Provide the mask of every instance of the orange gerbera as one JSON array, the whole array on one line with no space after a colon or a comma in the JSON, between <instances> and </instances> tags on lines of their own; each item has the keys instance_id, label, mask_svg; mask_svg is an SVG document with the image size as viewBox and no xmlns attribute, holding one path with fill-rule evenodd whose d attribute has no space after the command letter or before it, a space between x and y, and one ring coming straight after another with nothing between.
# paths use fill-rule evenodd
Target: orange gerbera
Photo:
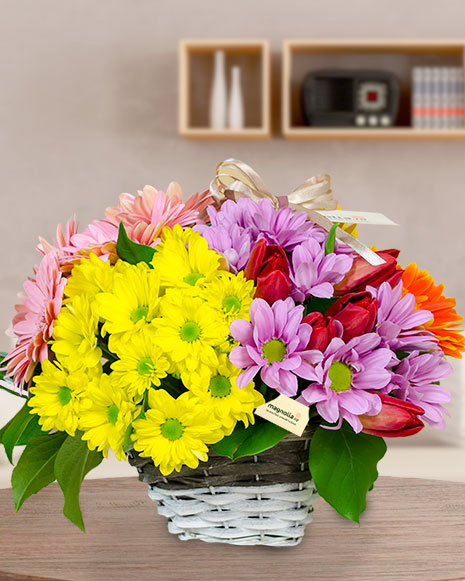
<instances>
[{"instance_id":1,"label":"orange gerbera","mask_svg":"<svg viewBox=\"0 0 465 581\"><path fill-rule=\"evenodd\" d=\"M456 302L454 298L446 298L443 293L444 289L444 284L435 285L434 280L427 270L420 271L416 263L411 263L404 270L402 278L404 294L411 293L415 296L416 308L432 311L433 319L424 326L438 338L440 347L444 353L458 358L462 357L461 352L465 351L465 337L459 327L463 319L455 310Z\"/></svg>"}]
</instances>

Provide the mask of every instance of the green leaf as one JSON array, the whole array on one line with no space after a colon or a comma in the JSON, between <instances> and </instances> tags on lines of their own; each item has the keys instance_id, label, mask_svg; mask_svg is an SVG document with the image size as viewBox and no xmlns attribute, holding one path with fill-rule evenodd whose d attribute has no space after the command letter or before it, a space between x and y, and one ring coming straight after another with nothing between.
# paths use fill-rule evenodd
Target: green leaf
<instances>
[{"instance_id":1,"label":"green leaf","mask_svg":"<svg viewBox=\"0 0 465 581\"><path fill-rule=\"evenodd\" d=\"M10 463L13 464L12 457L14 447L20 445L26 445L33 437L47 433L42 431L38 422L38 416L30 413L31 409L26 402L19 412L12 418L5 428L1 440L4 446L7 457Z\"/></svg>"},{"instance_id":2,"label":"green leaf","mask_svg":"<svg viewBox=\"0 0 465 581\"><path fill-rule=\"evenodd\" d=\"M366 495L378 477L377 464L386 452L386 444L382 438L362 433L356 434L348 423L344 421L340 430L330 430L319 426L311 440L309 456L309 465L311 474L319 494L343 517L359 523L360 514L366 509Z\"/></svg>"},{"instance_id":3,"label":"green leaf","mask_svg":"<svg viewBox=\"0 0 465 581\"><path fill-rule=\"evenodd\" d=\"M78 432L75 437L68 436L56 456L55 463L55 473L57 481L64 495L65 500L63 514L84 532L85 528L79 503L79 495L82 482L86 474L101 463L103 457L101 452L93 451L89 450L87 443L80 438L82 434Z\"/></svg>"},{"instance_id":4,"label":"green leaf","mask_svg":"<svg viewBox=\"0 0 465 581\"><path fill-rule=\"evenodd\" d=\"M30 416L32 418L27 427L16 443L17 446L22 446L26 445L35 437L39 435L45 435L49 433L49 431L44 431L41 427L39 423L39 416L35 414Z\"/></svg>"},{"instance_id":5,"label":"green leaf","mask_svg":"<svg viewBox=\"0 0 465 581\"><path fill-rule=\"evenodd\" d=\"M3 436L6 431L13 421L14 419L14 417L13 416L0 430L0 444L4 443L3 442Z\"/></svg>"},{"instance_id":6,"label":"green leaf","mask_svg":"<svg viewBox=\"0 0 465 581\"><path fill-rule=\"evenodd\" d=\"M335 243L336 237L336 232L338 225L339 224L333 224L329 232L325 242L325 255L327 255L334 252Z\"/></svg>"},{"instance_id":7,"label":"green leaf","mask_svg":"<svg viewBox=\"0 0 465 581\"><path fill-rule=\"evenodd\" d=\"M248 427L246 431L247 436L238 446L234 454L234 459L257 454L272 447L281 441L290 432L268 421L258 423L257 421L254 425Z\"/></svg>"},{"instance_id":8,"label":"green leaf","mask_svg":"<svg viewBox=\"0 0 465 581\"><path fill-rule=\"evenodd\" d=\"M54 466L56 455L68 435L63 432L57 432L50 435L38 436L32 439L26 447L13 471L11 480L13 496L16 511L18 511L26 499L52 483L55 479Z\"/></svg>"},{"instance_id":9,"label":"green leaf","mask_svg":"<svg viewBox=\"0 0 465 581\"><path fill-rule=\"evenodd\" d=\"M236 451L240 445L248 435L248 431L242 422L238 422L233 432L229 436L225 436L222 440L210 446L218 455L228 457L232 460Z\"/></svg>"},{"instance_id":10,"label":"green leaf","mask_svg":"<svg viewBox=\"0 0 465 581\"><path fill-rule=\"evenodd\" d=\"M140 262L144 262L150 265L155 251L152 247L136 243L130 240L122 223L119 224L119 232L116 249L119 258L131 264L136 264Z\"/></svg>"},{"instance_id":11,"label":"green leaf","mask_svg":"<svg viewBox=\"0 0 465 581\"><path fill-rule=\"evenodd\" d=\"M133 442L131 437L133 433L133 427L131 423L126 430L124 437L123 444L123 451L126 453L133 449Z\"/></svg>"},{"instance_id":12,"label":"green leaf","mask_svg":"<svg viewBox=\"0 0 465 581\"><path fill-rule=\"evenodd\" d=\"M304 316L310 313L315 312L319 312L324 315L329 308L339 297L325 298L321 298L310 296L304 302Z\"/></svg>"}]
</instances>

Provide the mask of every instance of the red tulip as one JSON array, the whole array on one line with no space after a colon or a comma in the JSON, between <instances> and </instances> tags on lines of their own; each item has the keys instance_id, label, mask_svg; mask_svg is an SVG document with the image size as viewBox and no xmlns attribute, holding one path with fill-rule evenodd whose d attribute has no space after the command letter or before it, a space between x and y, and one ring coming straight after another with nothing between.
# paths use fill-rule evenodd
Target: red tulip
<instances>
[{"instance_id":1,"label":"red tulip","mask_svg":"<svg viewBox=\"0 0 465 581\"><path fill-rule=\"evenodd\" d=\"M257 298L262 298L268 302L271 306L276 300L283 300L288 297L292 286L288 275L281 271L278 270L270 272L269 274L261 274L258 278L256 291L254 297Z\"/></svg>"},{"instance_id":2,"label":"red tulip","mask_svg":"<svg viewBox=\"0 0 465 581\"><path fill-rule=\"evenodd\" d=\"M341 296L349 292L353 292L364 291L367 285L377 288L384 282L389 282L392 287L396 286L402 277L403 270L396 270L397 260L400 250L392 249L377 252L377 254L385 260L384 264L377 266L373 266L360 256L355 257L351 268L342 281L335 286L335 296Z\"/></svg>"},{"instance_id":3,"label":"red tulip","mask_svg":"<svg viewBox=\"0 0 465 581\"><path fill-rule=\"evenodd\" d=\"M321 351L325 351L331 340L335 337L340 335L338 332L338 326L332 317L324 317L320 312L314 312L307 315L303 318L302 323L306 323L312 325L312 333L306 349L315 349Z\"/></svg>"},{"instance_id":4,"label":"red tulip","mask_svg":"<svg viewBox=\"0 0 465 581\"><path fill-rule=\"evenodd\" d=\"M273 304L276 300L288 298L292 285L289 276L289 263L285 252L279 245L269 245L265 240L260 239L255 244L250 254L249 260L244 270L244 276L249 280L254 280L257 286L255 294L255 298L264 298L269 304Z\"/></svg>"},{"instance_id":5,"label":"red tulip","mask_svg":"<svg viewBox=\"0 0 465 581\"><path fill-rule=\"evenodd\" d=\"M346 342L355 337L372 331L376 320L378 305L377 299L373 298L369 292L360 292L356 293L347 293L332 304L326 312L326 316L330 316L336 320L340 321L344 329L342 339Z\"/></svg>"},{"instance_id":6,"label":"red tulip","mask_svg":"<svg viewBox=\"0 0 465 581\"><path fill-rule=\"evenodd\" d=\"M382 401L382 408L380 413L374 416L362 415L359 418L363 426L363 432L372 435L384 437L403 437L413 435L420 431L424 427L424 423L417 417L424 414L424 410L420 407L411 403L383 394L378 394Z\"/></svg>"}]
</instances>

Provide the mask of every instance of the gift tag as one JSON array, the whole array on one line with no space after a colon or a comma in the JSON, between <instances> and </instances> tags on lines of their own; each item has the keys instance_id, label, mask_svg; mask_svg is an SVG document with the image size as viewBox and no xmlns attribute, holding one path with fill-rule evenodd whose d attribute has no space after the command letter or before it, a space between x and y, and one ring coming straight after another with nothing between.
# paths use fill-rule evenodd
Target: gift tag
<instances>
[{"instance_id":1,"label":"gift tag","mask_svg":"<svg viewBox=\"0 0 465 581\"><path fill-rule=\"evenodd\" d=\"M332 222L336 223L355 224L387 225L399 225L394 222L383 214L375 212L358 212L339 210L318 210L318 213L324 216Z\"/></svg>"},{"instance_id":2,"label":"gift tag","mask_svg":"<svg viewBox=\"0 0 465 581\"><path fill-rule=\"evenodd\" d=\"M296 435L301 436L309 420L309 408L302 404L284 395L279 395L277 398L262 405L257 408L254 413L259 416L283 428Z\"/></svg>"}]
</instances>

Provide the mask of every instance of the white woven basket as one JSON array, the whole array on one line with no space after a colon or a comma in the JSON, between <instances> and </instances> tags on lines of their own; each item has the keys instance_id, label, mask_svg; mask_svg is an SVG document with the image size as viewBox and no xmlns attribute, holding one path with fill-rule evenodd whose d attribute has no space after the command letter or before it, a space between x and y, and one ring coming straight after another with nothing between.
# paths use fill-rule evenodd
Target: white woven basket
<instances>
[{"instance_id":1,"label":"white woven basket","mask_svg":"<svg viewBox=\"0 0 465 581\"><path fill-rule=\"evenodd\" d=\"M263 486L226 486L177 490L168 490L149 485L149 497L158 503L158 512L169 519L168 526L169 532L178 535L181 540L197 539L208 542L218 542L241 545L293 546L301 542L304 535L306 525L312 521L313 504L319 498L311 480L306 482L278 484Z\"/></svg>"},{"instance_id":2,"label":"white woven basket","mask_svg":"<svg viewBox=\"0 0 465 581\"><path fill-rule=\"evenodd\" d=\"M256 455L242 457L233 461L210 450L208 462L202 462L196 470L185 466L165 478L149 458L143 457L133 450L128 453L128 461L137 468L140 480L149 484L149 497L158 503L158 512L169 519L168 530L183 540L197 539L208 542L216 542L243 545L293 546L302 540L306 525L312 521L313 506L318 497L308 469L308 448L313 429L308 427L301 437L289 435L275 446Z\"/></svg>"}]
</instances>

